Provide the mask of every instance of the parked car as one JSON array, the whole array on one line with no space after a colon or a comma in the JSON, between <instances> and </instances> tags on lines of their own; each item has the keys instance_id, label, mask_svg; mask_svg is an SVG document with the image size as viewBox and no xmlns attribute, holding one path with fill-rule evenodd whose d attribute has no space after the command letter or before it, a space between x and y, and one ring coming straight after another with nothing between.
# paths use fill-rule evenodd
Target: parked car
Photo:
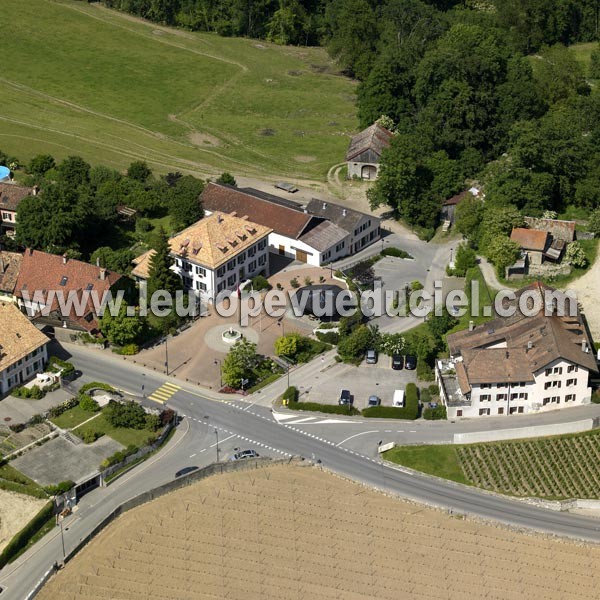
<instances>
[{"instance_id":1,"label":"parked car","mask_svg":"<svg viewBox=\"0 0 600 600\"><path fill-rule=\"evenodd\" d=\"M401 408L405 406L405 394L404 390L395 390L394 392L393 399L392 403L394 407L401 407Z\"/></svg>"},{"instance_id":2,"label":"parked car","mask_svg":"<svg viewBox=\"0 0 600 600\"><path fill-rule=\"evenodd\" d=\"M294 185L288 182L277 182L274 187L281 190L285 191L289 193L296 193L299 189Z\"/></svg>"},{"instance_id":3,"label":"parked car","mask_svg":"<svg viewBox=\"0 0 600 600\"><path fill-rule=\"evenodd\" d=\"M412 370L416 369L417 363L417 357L416 357L412 355L407 355L405 359L405 368L408 370Z\"/></svg>"},{"instance_id":4,"label":"parked car","mask_svg":"<svg viewBox=\"0 0 600 600\"><path fill-rule=\"evenodd\" d=\"M254 458L258 458L259 454L255 451L251 449L247 450L245 450L237 452L232 456L231 460L234 461L249 459Z\"/></svg>"},{"instance_id":5,"label":"parked car","mask_svg":"<svg viewBox=\"0 0 600 600\"><path fill-rule=\"evenodd\" d=\"M349 390L342 389L340 393L340 394L338 402L339 405L351 405L352 403L352 397Z\"/></svg>"},{"instance_id":6,"label":"parked car","mask_svg":"<svg viewBox=\"0 0 600 600\"><path fill-rule=\"evenodd\" d=\"M432 409L436 409L438 406L438 402L429 402L429 408Z\"/></svg>"},{"instance_id":7,"label":"parked car","mask_svg":"<svg viewBox=\"0 0 600 600\"><path fill-rule=\"evenodd\" d=\"M378 406L382 403L379 397L375 395L371 395L368 399L367 406L370 407Z\"/></svg>"},{"instance_id":8,"label":"parked car","mask_svg":"<svg viewBox=\"0 0 600 600\"><path fill-rule=\"evenodd\" d=\"M369 364L376 364L378 361L378 354L377 350L373 349L368 349L366 353L366 363Z\"/></svg>"},{"instance_id":9,"label":"parked car","mask_svg":"<svg viewBox=\"0 0 600 600\"><path fill-rule=\"evenodd\" d=\"M400 354L394 354L393 353L392 358L391 366L393 370L402 370L404 366L404 357Z\"/></svg>"},{"instance_id":10,"label":"parked car","mask_svg":"<svg viewBox=\"0 0 600 600\"><path fill-rule=\"evenodd\" d=\"M191 466L181 469L175 473L175 477L177 478L192 472L198 469L200 467L196 466Z\"/></svg>"}]
</instances>

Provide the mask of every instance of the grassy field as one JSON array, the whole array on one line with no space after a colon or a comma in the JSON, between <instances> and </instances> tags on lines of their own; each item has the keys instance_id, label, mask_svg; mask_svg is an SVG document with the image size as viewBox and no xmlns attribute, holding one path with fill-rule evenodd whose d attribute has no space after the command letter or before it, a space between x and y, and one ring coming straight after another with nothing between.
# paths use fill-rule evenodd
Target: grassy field
<instances>
[{"instance_id":1,"label":"grassy field","mask_svg":"<svg viewBox=\"0 0 600 600\"><path fill-rule=\"evenodd\" d=\"M156 434L144 429L140 430L134 429L113 427L106 419L104 415L100 414L97 418L77 428L72 432L82 438L86 431L92 431L106 435L125 446L126 447L132 444L140 447L145 445L148 439Z\"/></svg>"},{"instance_id":2,"label":"grassy field","mask_svg":"<svg viewBox=\"0 0 600 600\"><path fill-rule=\"evenodd\" d=\"M145 159L159 171L178 170L201 174L215 174L227 170L237 175L271 174L275 176L323 179L330 166L343 160L348 138L357 125L354 97L355 83L336 74L332 63L323 49L281 47L256 40L223 38L212 34L198 34L158 27L93 3L45 0L2 0L4 22L11 24L3 30L4 63L0 80L1 117L0 148L26 160L36 153L49 152L58 157L76 153L93 162L124 168L134 159Z\"/></svg>"},{"instance_id":3,"label":"grassy field","mask_svg":"<svg viewBox=\"0 0 600 600\"><path fill-rule=\"evenodd\" d=\"M386 453L386 459L423 472L496 492L522 497L540 497L550 499L579 498L600 498L600 430L579 434L524 440L464 445L447 445L399 447Z\"/></svg>"},{"instance_id":4,"label":"grassy field","mask_svg":"<svg viewBox=\"0 0 600 600\"><path fill-rule=\"evenodd\" d=\"M9 464L0 465L0 488L5 490L33 496L38 498L47 497L39 485Z\"/></svg>"},{"instance_id":5,"label":"grassy field","mask_svg":"<svg viewBox=\"0 0 600 600\"><path fill-rule=\"evenodd\" d=\"M78 405L49 420L61 429L71 429L91 418L98 413L84 410Z\"/></svg>"}]
</instances>

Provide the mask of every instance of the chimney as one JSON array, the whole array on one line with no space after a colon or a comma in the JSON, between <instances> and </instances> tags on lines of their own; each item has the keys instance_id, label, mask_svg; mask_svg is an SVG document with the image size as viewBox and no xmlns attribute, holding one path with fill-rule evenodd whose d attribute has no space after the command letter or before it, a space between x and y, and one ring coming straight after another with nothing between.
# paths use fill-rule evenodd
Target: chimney
<instances>
[{"instance_id":1,"label":"chimney","mask_svg":"<svg viewBox=\"0 0 600 600\"><path fill-rule=\"evenodd\" d=\"M475 327L474 321L472 320L469 321L469 326L468 330L471 331L473 331Z\"/></svg>"},{"instance_id":2,"label":"chimney","mask_svg":"<svg viewBox=\"0 0 600 600\"><path fill-rule=\"evenodd\" d=\"M63 259L63 264L67 264L68 260L68 256L65 252L65 255L64 253L62 257Z\"/></svg>"},{"instance_id":3,"label":"chimney","mask_svg":"<svg viewBox=\"0 0 600 600\"><path fill-rule=\"evenodd\" d=\"M527 342L527 351L531 350L533 347L533 343L531 340Z\"/></svg>"},{"instance_id":4,"label":"chimney","mask_svg":"<svg viewBox=\"0 0 600 600\"><path fill-rule=\"evenodd\" d=\"M97 257L96 262L96 266L99 267L100 267L100 257Z\"/></svg>"},{"instance_id":5,"label":"chimney","mask_svg":"<svg viewBox=\"0 0 600 600\"><path fill-rule=\"evenodd\" d=\"M99 274L99 276L100 280L104 281L106 278L106 270L105 268L101 268Z\"/></svg>"},{"instance_id":6,"label":"chimney","mask_svg":"<svg viewBox=\"0 0 600 600\"><path fill-rule=\"evenodd\" d=\"M322 210L326 210L327 208L327 203L325 202L323 202L322 206Z\"/></svg>"},{"instance_id":7,"label":"chimney","mask_svg":"<svg viewBox=\"0 0 600 600\"><path fill-rule=\"evenodd\" d=\"M588 344L587 346L587 342L584 338L581 343L582 350L584 353L588 353L589 351Z\"/></svg>"},{"instance_id":8,"label":"chimney","mask_svg":"<svg viewBox=\"0 0 600 600\"><path fill-rule=\"evenodd\" d=\"M342 214L344 217L347 216L347 210L344 208L342 212Z\"/></svg>"}]
</instances>

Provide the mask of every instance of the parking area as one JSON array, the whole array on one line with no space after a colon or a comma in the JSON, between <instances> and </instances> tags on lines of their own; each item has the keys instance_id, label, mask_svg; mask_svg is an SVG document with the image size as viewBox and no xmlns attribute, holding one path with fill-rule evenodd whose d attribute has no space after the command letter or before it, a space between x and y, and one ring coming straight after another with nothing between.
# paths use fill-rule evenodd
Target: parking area
<instances>
[{"instance_id":1,"label":"parking area","mask_svg":"<svg viewBox=\"0 0 600 600\"><path fill-rule=\"evenodd\" d=\"M380 398L382 406L392 406L393 393L397 389L404 389L408 383L417 383L416 370L391 370L391 358L380 354L377 364L369 365L364 362L358 367L342 364L336 364L321 377L304 386L298 385L301 401L328 404L337 404L341 389L349 390L354 399L354 407L360 410L366 407L369 396L375 395Z\"/></svg>"}]
</instances>

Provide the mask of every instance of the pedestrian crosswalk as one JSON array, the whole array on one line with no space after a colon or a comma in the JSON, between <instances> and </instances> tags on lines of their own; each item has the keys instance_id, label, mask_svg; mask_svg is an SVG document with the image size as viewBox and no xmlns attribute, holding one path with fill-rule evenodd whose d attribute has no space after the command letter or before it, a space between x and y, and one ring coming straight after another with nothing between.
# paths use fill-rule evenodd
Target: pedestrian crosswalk
<instances>
[{"instance_id":1,"label":"pedestrian crosswalk","mask_svg":"<svg viewBox=\"0 0 600 600\"><path fill-rule=\"evenodd\" d=\"M181 389L181 386L176 385L169 382L165 382L164 384L148 396L149 399L162 404L166 403L171 397Z\"/></svg>"},{"instance_id":2,"label":"pedestrian crosswalk","mask_svg":"<svg viewBox=\"0 0 600 600\"><path fill-rule=\"evenodd\" d=\"M352 421L347 420L331 418L309 417L305 417L299 414L298 415L286 413L279 413L273 410L273 418L279 423L286 425L299 425L336 424L347 424Z\"/></svg>"}]
</instances>

